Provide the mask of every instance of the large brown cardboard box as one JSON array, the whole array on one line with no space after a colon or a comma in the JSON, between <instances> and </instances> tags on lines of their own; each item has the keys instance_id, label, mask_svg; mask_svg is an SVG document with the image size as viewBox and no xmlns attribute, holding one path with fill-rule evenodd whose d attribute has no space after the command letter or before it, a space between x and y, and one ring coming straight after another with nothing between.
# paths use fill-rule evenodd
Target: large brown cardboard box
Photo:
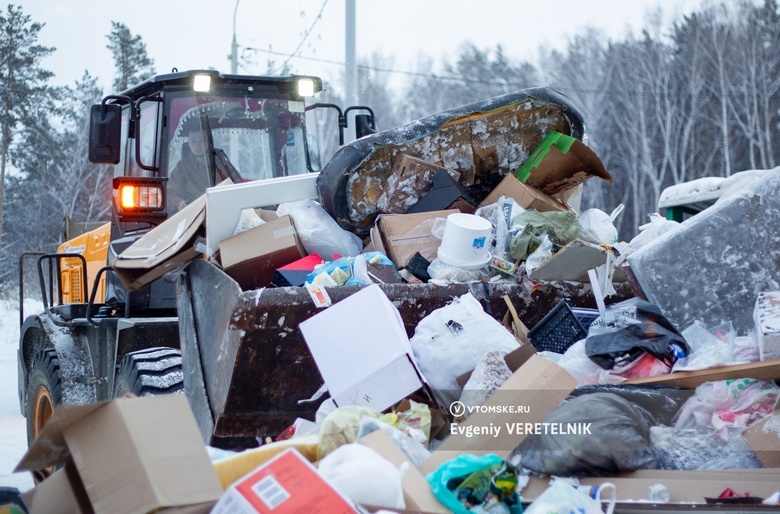
<instances>
[{"instance_id":1,"label":"large brown cardboard box","mask_svg":"<svg viewBox=\"0 0 780 514\"><path fill-rule=\"evenodd\" d=\"M570 209L567 206L558 200L532 187L525 184L513 175L507 175L491 192L480 205L481 207L495 203L503 196L514 199L517 203L526 209L533 209L540 212L557 211L565 211Z\"/></svg>"},{"instance_id":2,"label":"large brown cardboard box","mask_svg":"<svg viewBox=\"0 0 780 514\"><path fill-rule=\"evenodd\" d=\"M219 242L221 263L227 274L236 280L244 291L265 287L270 284L276 269L308 255L300 241L290 216L283 216Z\"/></svg>"},{"instance_id":3,"label":"large brown cardboard box","mask_svg":"<svg viewBox=\"0 0 780 514\"><path fill-rule=\"evenodd\" d=\"M60 498L79 498L84 490L95 513L146 513L168 508L177 510L206 512L222 494L222 488L207 452L186 397L182 395L164 395L154 397L122 398L107 402L56 407L52 417L17 466L15 471L34 471L66 463L64 469L40 483L32 497L34 512L44 512ZM72 484L73 494L63 494L63 488L67 489L66 482ZM72 458L73 469L66 464Z\"/></svg>"},{"instance_id":4,"label":"large brown cardboard box","mask_svg":"<svg viewBox=\"0 0 780 514\"><path fill-rule=\"evenodd\" d=\"M385 252L388 257L394 262L399 269L406 267L417 252L430 261L436 258L441 240L432 235L431 230L433 220L437 218L446 218L449 214L458 213L456 209L427 212L411 214L380 215L373 226L370 233L372 246L377 250Z\"/></svg>"},{"instance_id":5,"label":"large brown cardboard box","mask_svg":"<svg viewBox=\"0 0 780 514\"><path fill-rule=\"evenodd\" d=\"M543 418L560 404L578 385L577 380L558 365L534 353L526 361L477 411L472 413L463 423L451 423L451 433L423 464L419 468L425 474L432 472L440 465L464 452L479 455L494 453L505 459L526 436L526 432L517 430L518 424L534 424L542 422ZM454 416L456 403L449 407Z\"/></svg>"}]
</instances>

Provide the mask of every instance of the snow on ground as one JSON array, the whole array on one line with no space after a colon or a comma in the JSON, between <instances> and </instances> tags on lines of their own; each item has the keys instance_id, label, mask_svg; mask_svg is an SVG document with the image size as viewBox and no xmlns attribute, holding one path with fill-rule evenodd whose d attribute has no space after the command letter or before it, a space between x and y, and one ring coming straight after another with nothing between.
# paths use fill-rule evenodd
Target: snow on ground
<instances>
[{"instance_id":1,"label":"snow on ground","mask_svg":"<svg viewBox=\"0 0 780 514\"><path fill-rule=\"evenodd\" d=\"M17 371L17 353L19 333L19 310L17 301L0 300L0 486L15 487L24 492L34 486L30 473L12 473L12 471L27 449L26 434L26 422L20 411L18 396ZM41 311L41 303L33 300L25 300L25 314Z\"/></svg>"}]
</instances>

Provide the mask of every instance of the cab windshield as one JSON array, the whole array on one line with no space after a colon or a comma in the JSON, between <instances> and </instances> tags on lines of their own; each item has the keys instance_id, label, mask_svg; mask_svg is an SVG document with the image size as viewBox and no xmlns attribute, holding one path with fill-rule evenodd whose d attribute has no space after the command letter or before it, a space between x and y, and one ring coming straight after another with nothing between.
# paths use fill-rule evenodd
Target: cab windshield
<instances>
[{"instance_id":1,"label":"cab windshield","mask_svg":"<svg viewBox=\"0 0 780 514\"><path fill-rule=\"evenodd\" d=\"M303 126L304 114L304 102L281 98L263 98L252 94L252 87L243 89L225 90L213 95L203 95L189 91L169 94L167 137L167 157L163 158L171 186L182 181L186 173L187 183L192 185L178 199L188 203L212 186L228 177L236 181L253 181L307 173Z\"/></svg>"}]
</instances>

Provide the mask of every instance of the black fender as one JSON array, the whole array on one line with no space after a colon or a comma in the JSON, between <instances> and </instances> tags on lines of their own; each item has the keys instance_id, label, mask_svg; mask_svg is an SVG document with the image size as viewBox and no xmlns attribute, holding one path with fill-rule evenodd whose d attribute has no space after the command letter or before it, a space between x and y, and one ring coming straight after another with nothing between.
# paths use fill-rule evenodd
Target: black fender
<instances>
[{"instance_id":1,"label":"black fender","mask_svg":"<svg viewBox=\"0 0 780 514\"><path fill-rule=\"evenodd\" d=\"M85 377L95 377L90 350L83 329L56 326L46 314L35 314L26 318L20 330L20 337L18 353L18 390L21 414L25 413L27 382L33 357L41 350L48 347L54 348L58 356L62 386L62 404L83 404L97 401L97 392L94 381L86 380Z\"/></svg>"}]
</instances>

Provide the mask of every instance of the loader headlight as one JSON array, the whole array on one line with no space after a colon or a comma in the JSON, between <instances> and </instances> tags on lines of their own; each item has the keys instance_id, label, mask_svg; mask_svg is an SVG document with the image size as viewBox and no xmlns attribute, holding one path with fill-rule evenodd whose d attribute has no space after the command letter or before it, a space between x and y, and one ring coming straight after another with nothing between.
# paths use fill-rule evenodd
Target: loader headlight
<instances>
[{"instance_id":1,"label":"loader headlight","mask_svg":"<svg viewBox=\"0 0 780 514\"><path fill-rule=\"evenodd\" d=\"M126 220L151 217L152 218L165 217L165 192L164 183L166 179L155 177L116 177L113 185L116 192L117 214L121 219Z\"/></svg>"},{"instance_id":2,"label":"loader headlight","mask_svg":"<svg viewBox=\"0 0 780 514\"><path fill-rule=\"evenodd\" d=\"M130 184L125 184L120 187L120 205L125 210L158 210L162 208L162 189L158 186L141 186Z\"/></svg>"},{"instance_id":3,"label":"loader headlight","mask_svg":"<svg viewBox=\"0 0 780 514\"><path fill-rule=\"evenodd\" d=\"M302 78L298 80L297 85L298 95L304 97L309 97L314 96L315 91L314 81L309 78Z\"/></svg>"},{"instance_id":4,"label":"loader headlight","mask_svg":"<svg viewBox=\"0 0 780 514\"><path fill-rule=\"evenodd\" d=\"M210 90L211 82L211 76L206 74L196 74L193 79L193 90L197 92L207 92Z\"/></svg>"}]
</instances>

